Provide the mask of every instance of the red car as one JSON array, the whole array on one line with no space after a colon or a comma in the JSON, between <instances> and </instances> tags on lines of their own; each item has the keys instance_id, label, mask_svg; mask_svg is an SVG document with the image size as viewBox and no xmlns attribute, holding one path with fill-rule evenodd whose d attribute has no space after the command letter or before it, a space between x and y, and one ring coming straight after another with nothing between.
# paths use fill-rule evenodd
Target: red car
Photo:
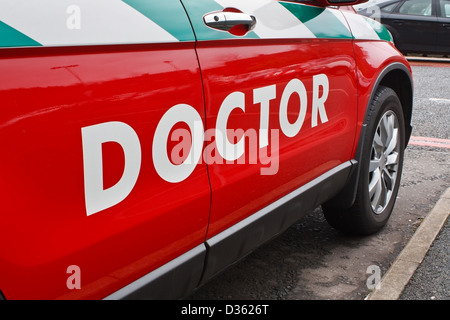
<instances>
[{"instance_id":1,"label":"red car","mask_svg":"<svg viewBox=\"0 0 450 320\"><path fill-rule=\"evenodd\" d=\"M393 45L391 35L380 23L337 7L365 1L184 0L150 1L138 0L58 1L4 0L0 1L0 127L1 161L0 288L3 299L97 299L184 298L211 278L321 205L330 224L341 231L368 235L384 227L393 209L401 178L404 150L410 137L413 87L410 66Z\"/></svg>"}]
</instances>

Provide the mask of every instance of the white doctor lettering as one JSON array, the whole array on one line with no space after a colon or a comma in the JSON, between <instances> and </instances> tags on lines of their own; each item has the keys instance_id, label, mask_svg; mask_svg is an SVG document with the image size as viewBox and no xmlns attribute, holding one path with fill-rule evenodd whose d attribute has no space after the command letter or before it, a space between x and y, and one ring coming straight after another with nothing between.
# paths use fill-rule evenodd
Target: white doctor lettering
<instances>
[{"instance_id":1,"label":"white doctor lettering","mask_svg":"<svg viewBox=\"0 0 450 320\"><path fill-rule=\"evenodd\" d=\"M141 161L141 150L139 138L134 130L128 125L122 122L108 122L82 128L82 139L84 174L85 197L86 211L88 216L113 206L125 199L129 194L133 188L136 182L140 171ZM125 164L122 176L116 184L107 189L103 189L103 165L102 144L108 142L116 142L122 147L125 158Z\"/></svg>"},{"instance_id":2,"label":"white doctor lettering","mask_svg":"<svg viewBox=\"0 0 450 320\"><path fill-rule=\"evenodd\" d=\"M307 94L306 89L302 81L298 79L292 79L286 86L282 94L280 105L279 116L280 126L283 133L288 137L292 137L296 136L302 127L306 115L307 109ZM297 120L291 124L288 119L288 103L290 98L293 93L299 94L300 102L300 111Z\"/></svg>"},{"instance_id":3,"label":"white doctor lettering","mask_svg":"<svg viewBox=\"0 0 450 320\"><path fill-rule=\"evenodd\" d=\"M238 108L245 112L245 97L244 93L240 92L233 92L226 97L223 102L219 110L216 122L216 133L215 137L217 150L222 157L226 160L233 161L239 158L244 154L245 148L245 141L243 135L237 143L231 143L227 136L227 124L230 114L234 109Z\"/></svg>"},{"instance_id":4,"label":"white doctor lettering","mask_svg":"<svg viewBox=\"0 0 450 320\"><path fill-rule=\"evenodd\" d=\"M264 87L258 88L253 90L253 96L254 104L261 103L260 116L259 143L259 148L267 147L269 143L268 132L269 134L269 124L270 104L270 100L276 99L276 85L271 85Z\"/></svg>"},{"instance_id":5,"label":"white doctor lettering","mask_svg":"<svg viewBox=\"0 0 450 320\"><path fill-rule=\"evenodd\" d=\"M313 76L313 97L312 110L311 127L317 126L318 122L318 114L320 115L320 119L323 124L328 121L327 114L325 108L325 101L327 100L329 92L329 84L328 77L324 74L320 74ZM320 87L324 89L321 97L319 97Z\"/></svg>"},{"instance_id":6,"label":"white doctor lettering","mask_svg":"<svg viewBox=\"0 0 450 320\"><path fill-rule=\"evenodd\" d=\"M259 156L260 163L271 167L261 169L261 175L272 175L278 173L279 161L279 135L277 129L271 130L271 138L269 142L270 101L276 99L276 84L253 89L253 104L260 104L259 153L257 143L257 132L254 128L233 130L227 128L230 115L236 108L246 112L244 92L232 92L223 101L218 112L215 129L211 128L205 132L202 117L196 109L187 104L178 104L168 109L157 124L152 143L152 154L153 164L158 175L167 182L176 183L186 180L193 172L203 156L207 164L222 164L224 160L231 165L236 159L238 164L256 164ZM141 147L139 138L132 127L122 122L107 122L82 128L82 138L86 211L88 216L114 206L124 200L130 193L136 184L141 166ZM300 131L306 118L308 101L307 91L302 81L298 79L291 79L283 90L279 107L279 122L281 130L286 137L295 137ZM125 166L120 180L111 187L104 189L102 143L115 142L119 144L124 153ZM311 123L312 128L317 126L319 122L324 123L328 121L325 105L329 94L329 81L325 73L313 76ZM292 124L288 118L288 105L293 94L298 95L300 111ZM170 135L171 141L181 141L172 150L170 156L167 148ZM181 129L173 130L175 125L182 122L188 125L189 130ZM248 139L249 154L248 159L243 157ZM214 137L216 141L203 148L205 141L211 141Z\"/></svg>"},{"instance_id":7,"label":"white doctor lettering","mask_svg":"<svg viewBox=\"0 0 450 320\"><path fill-rule=\"evenodd\" d=\"M160 177L169 182L173 183L177 183L187 179L194 170L202 156L204 137L204 128L202 120L198 112L193 107L186 104L178 104L169 109L162 117L157 126L154 137L152 147L152 155L155 168ZM167 149L167 142L171 131L174 125L179 122L183 122L188 125L192 136L192 145L189 153L186 159L181 164L174 164L170 159Z\"/></svg>"}]
</instances>

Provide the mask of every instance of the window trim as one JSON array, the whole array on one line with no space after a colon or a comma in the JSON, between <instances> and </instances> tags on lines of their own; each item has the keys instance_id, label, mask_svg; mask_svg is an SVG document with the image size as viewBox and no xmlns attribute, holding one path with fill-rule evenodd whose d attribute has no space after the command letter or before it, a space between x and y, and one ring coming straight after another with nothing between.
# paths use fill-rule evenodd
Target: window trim
<instances>
[{"instance_id":1,"label":"window trim","mask_svg":"<svg viewBox=\"0 0 450 320\"><path fill-rule=\"evenodd\" d=\"M436 16L436 13L434 9L433 10L434 4L434 0L430 0L431 7L431 11L430 15L413 14L409 13L400 12L400 10L404 4L409 1L415 1L413 0L403 0L395 9L392 13L395 13L400 15L418 17L426 17L424 18Z\"/></svg>"}]
</instances>

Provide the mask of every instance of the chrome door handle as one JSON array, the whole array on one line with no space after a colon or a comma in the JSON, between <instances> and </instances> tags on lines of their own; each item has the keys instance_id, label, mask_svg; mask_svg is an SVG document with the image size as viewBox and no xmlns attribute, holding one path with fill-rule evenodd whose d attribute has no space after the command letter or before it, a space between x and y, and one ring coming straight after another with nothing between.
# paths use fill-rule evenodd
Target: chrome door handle
<instances>
[{"instance_id":1,"label":"chrome door handle","mask_svg":"<svg viewBox=\"0 0 450 320\"><path fill-rule=\"evenodd\" d=\"M220 11L216 12L207 13L203 18L206 25L212 28L224 31L229 31L234 27L240 25L247 27L247 32L252 30L256 24L256 18L251 15L239 12L229 11Z\"/></svg>"}]
</instances>

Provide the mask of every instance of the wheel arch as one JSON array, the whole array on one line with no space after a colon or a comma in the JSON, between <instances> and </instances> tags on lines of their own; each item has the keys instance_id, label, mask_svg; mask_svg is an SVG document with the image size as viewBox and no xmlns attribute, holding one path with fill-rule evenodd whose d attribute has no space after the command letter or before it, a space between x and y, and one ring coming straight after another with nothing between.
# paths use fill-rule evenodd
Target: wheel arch
<instances>
[{"instance_id":1,"label":"wheel arch","mask_svg":"<svg viewBox=\"0 0 450 320\"><path fill-rule=\"evenodd\" d=\"M372 91L369 103L372 101L374 94L380 85L388 87L394 90L401 101L405 123L405 149L408 144L409 139L411 135L412 129L411 123L412 119L413 99L413 81L408 68L404 64L396 63L383 70L377 82ZM364 121L366 124L366 117Z\"/></svg>"},{"instance_id":2,"label":"wheel arch","mask_svg":"<svg viewBox=\"0 0 450 320\"><path fill-rule=\"evenodd\" d=\"M366 134L367 124L370 119L370 115L368 112L370 105L373 100L378 88L382 86L388 87L395 91L401 102L404 116L405 130L405 149L407 145L412 131L411 121L412 119L413 97L413 79L409 68L404 63L396 62L389 65L382 70L378 76L372 88L371 93L366 106L363 125L360 133L354 159L354 163L352 170L345 187L338 195L327 203L342 208L350 208L354 203L356 198L357 188L357 183L359 179L360 171L359 163L361 162L362 152L364 149L364 140L362 137Z\"/></svg>"}]
</instances>

